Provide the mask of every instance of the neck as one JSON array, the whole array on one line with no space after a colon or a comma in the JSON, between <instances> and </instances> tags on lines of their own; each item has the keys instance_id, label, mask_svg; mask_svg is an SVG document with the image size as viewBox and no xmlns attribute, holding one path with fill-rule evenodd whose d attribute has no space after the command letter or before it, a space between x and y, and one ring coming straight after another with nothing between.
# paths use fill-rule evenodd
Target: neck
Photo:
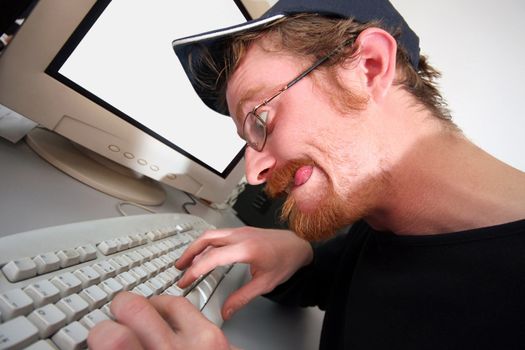
<instances>
[{"instance_id":1,"label":"neck","mask_svg":"<svg viewBox=\"0 0 525 350\"><path fill-rule=\"evenodd\" d=\"M410 147L406 147L404 152L389 170L389 182L386 189L387 195L383 195L378 206L364 219L376 229L390 231L400 235L425 235L459 231L501 224L525 218L525 174L493 157L467 140L459 131L441 130L419 138Z\"/></svg>"}]
</instances>

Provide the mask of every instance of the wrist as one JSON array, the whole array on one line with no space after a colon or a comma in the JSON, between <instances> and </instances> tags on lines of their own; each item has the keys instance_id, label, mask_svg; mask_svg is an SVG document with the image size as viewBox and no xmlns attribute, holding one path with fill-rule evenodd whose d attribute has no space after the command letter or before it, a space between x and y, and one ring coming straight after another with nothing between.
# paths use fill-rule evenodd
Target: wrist
<instances>
[{"instance_id":1,"label":"wrist","mask_svg":"<svg viewBox=\"0 0 525 350\"><path fill-rule=\"evenodd\" d=\"M313 247L311 243L305 240L303 240L304 249L303 262L301 266L306 266L312 263L314 254L313 249Z\"/></svg>"}]
</instances>

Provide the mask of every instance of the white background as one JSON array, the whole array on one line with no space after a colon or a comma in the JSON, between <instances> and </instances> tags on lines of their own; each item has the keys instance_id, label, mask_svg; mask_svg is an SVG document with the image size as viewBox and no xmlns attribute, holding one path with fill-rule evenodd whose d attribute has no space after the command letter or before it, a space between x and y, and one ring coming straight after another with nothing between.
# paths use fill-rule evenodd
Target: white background
<instances>
[{"instance_id":1,"label":"white background","mask_svg":"<svg viewBox=\"0 0 525 350\"><path fill-rule=\"evenodd\" d=\"M393 4L420 38L421 51L428 56L432 65L442 72L443 76L440 81L441 90L449 104L454 120L469 139L493 155L525 172L525 114L522 106L525 99L523 84L525 83L525 2L521 0L442 0L436 1L392 0Z\"/></svg>"}]
</instances>

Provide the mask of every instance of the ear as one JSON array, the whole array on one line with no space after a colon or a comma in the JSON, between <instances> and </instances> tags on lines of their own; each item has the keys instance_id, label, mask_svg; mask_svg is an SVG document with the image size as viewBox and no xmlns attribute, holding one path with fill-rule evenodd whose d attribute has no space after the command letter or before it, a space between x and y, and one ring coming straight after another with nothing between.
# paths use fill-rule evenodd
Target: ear
<instances>
[{"instance_id":1,"label":"ear","mask_svg":"<svg viewBox=\"0 0 525 350\"><path fill-rule=\"evenodd\" d=\"M397 44L395 39L387 32L379 28L369 28L360 33L356 40L358 59L357 67L365 87L368 91L369 96L376 101L382 100L387 94L392 84L395 77Z\"/></svg>"}]
</instances>

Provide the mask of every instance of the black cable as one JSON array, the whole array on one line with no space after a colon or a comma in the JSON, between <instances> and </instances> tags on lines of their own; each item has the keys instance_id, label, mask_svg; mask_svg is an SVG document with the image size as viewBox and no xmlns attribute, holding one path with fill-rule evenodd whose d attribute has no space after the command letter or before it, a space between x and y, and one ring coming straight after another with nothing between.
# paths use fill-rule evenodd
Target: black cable
<instances>
[{"instance_id":1,"label":"black cable","mask_svg":"<svg viewBox=\"0 0 525 350\"><path fill-rule=\"evenodd\" d=\"M193 206L197 205L197 203L195 199L192 195L187 192L183 191L191 200L191 202L186 202L182 204L182 207L184 211L188 214L192 214L190 212L187 208L187 206Z\"/></svg>"}]
</instances>

